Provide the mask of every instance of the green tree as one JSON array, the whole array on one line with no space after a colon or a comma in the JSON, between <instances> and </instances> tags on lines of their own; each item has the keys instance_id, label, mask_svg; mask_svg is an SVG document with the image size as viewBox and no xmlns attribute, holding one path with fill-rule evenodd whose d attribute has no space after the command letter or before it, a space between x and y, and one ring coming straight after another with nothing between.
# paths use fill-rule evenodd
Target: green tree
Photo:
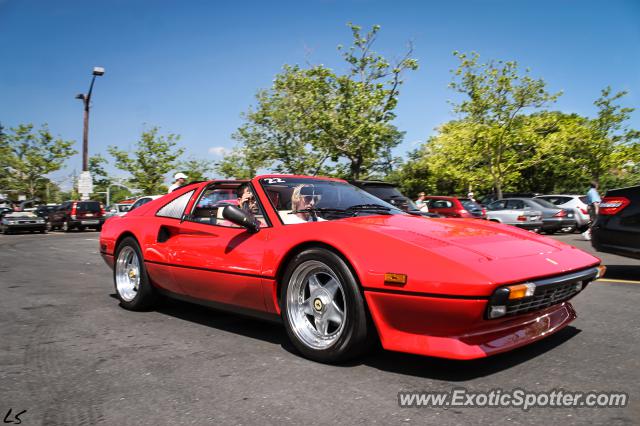
<instances>
[{"instance_id":1,"label":"green tree","mask_svg":"<svg viewBox=\"0 0 640 426\"><path fill-rule=\"evenodd\" d=\"M46 124L37 131L32 124L23 124L11 129L9 133L2 132L0 139L0 170L3 170L3 175L4 184L10 189L23 193L29 198L46 195L50 181L47 175L61 169L68 158L77 153L72 147L75 142L56 138L51 134Z\"/></svg>"},{"instance_id":2,"label":"green tree","mask_svg":"<svg viewBox=\"0 0 640 426\"><path fill-rule=\"evenodd\" d=\"M202 181L211 179L209 174L214 166L212 161L203 159L198 159L194 157L191 157L186 160L184 160L178 163L176 170L180 172L185 173L188 177L188 181Z\"/></svg>"},{"instance_id":3,"label":"green tree","mask_svg":"<svg viewBox=\"0 0 640 426\"><path fill-rule=\"evenodd\" d=\"M340 75L323 66L314 66L306 70L296 66L285 66L270 89L260 91L257 96L258 106L244 115L245 122L233 136L241 145L216 166L219 172L246 174L250 169L271 168L278 172L305 174L334 174L355 179L389 172L389 164L395 162L390 151L401 142L403 135L391 122L394 118L403 72L417 69L417 61L411 57L412 48L396 63L392 63L372 50L380 27L376 26L363 35L359 26L349 24L353 37L353 45L347 49L338 46L349 68L346 74Z\"/></svg>"},{"instance_id":4,"label":"green tree","mask_svg":"<svg viewBox=\"0 0 640 426\"><path fill-rule=\"evenodd\" d=\"M131 176L129 182L145 194L155 194L167 191L167 187L164 183L165 175L176 167L177 159L183 154L184 150L176 146L180 136L174 134L158 135L159 127L155 127L143 132L132 153L121 150L114 146L109 146L108 151L115 159L115 166L121 170L128 172Z\"/></svg>"},{"instance_id":5,"label":"green tree","mask_svg":"<svg viewBox=\"0 0 640 426\"><path fill-rule=\"evenodd\" d=\"M540 160L527 155L535 151L535 146L525 142L523 131L527 130L525 117L527 111L536 110L556 100L560 93L552 94L547 91L544 80L531 78L528 69L521 75L516 61L492 61L485 63L479 63L479 55L475 53L468 54L453 52L460 61L460 65L454 72L454 77L450 87L463 95L463 100L454 105L454 111L461 114L467 125L473 128L467 146L470 161L463 168L473 166L477 156L482 155L486 161L479 166L487 170L497 196L502 197L503 186L525 169Z\"/></svg>"},{"instance_id":6,"label":"green tree","mask_svg":"<svg viewBox=\"0 0 640 426\"><path fill-rule=\"evenodd\" d=\"M612 94L611 87L607 87L601 91L601 95L594 103L598 109L597 117L589 122L593 137L586 139L576 148L577 154L584 160L589 173L592 180L598 182L612 167L616 166L615 161L620 159L620 153L629 150L630 154L633 150L633 145L638 143L640 132L626 127L626 123L629 119L634 108L620 106L615 102L627 94L626 90Z\"/></svg>"}]
</instances>

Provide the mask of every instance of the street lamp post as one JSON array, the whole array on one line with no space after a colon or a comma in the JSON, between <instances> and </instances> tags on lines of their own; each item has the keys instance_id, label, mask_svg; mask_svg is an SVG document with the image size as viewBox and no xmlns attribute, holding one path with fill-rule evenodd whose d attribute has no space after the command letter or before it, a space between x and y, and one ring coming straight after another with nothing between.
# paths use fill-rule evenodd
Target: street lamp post
<instances>
[{"instance_id":1,"label":"street lamp post","mask_svg":"<svg viewBox=\"0 0 640 426\"><path fill-rule=\"evenodd\" d=\"M82 172L78 184L78 190L82 195L82 199L88 199L89 195L92 191L92 181L90 173L88 169L88 135L89 117L91 96L96 77L104 75L105 70L101 67L94 67L92 74L93 75L89 89L86 95L84 94L77 94L75 98L83 101L84 108L83 131L82 167Z\"/></svg>"}]
</instances>

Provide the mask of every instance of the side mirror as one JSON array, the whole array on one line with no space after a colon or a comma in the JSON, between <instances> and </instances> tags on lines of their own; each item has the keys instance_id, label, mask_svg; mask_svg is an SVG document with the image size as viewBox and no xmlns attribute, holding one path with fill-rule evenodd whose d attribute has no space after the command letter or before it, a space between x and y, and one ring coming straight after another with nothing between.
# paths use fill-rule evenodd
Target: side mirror
<instances>
[{"instance_id":1,"label":"side mirror","mask_svg":"<svg viewBox=\"0 0 640 426\"><path fill-rule=\"evenodd\" d=\"M223 208L222 214L223 218L235 224L245 228L252 233L257 233L260 228L260 224L256 218L252 214L245 211L235 206L231 205L228 205Z\"/></svg>"}]
</instances>

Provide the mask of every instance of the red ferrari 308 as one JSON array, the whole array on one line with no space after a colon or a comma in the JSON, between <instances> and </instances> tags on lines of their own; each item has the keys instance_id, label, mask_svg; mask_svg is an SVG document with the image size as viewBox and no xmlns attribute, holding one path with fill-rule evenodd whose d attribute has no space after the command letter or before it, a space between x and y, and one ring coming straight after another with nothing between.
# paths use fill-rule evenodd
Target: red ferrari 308
<instances>
[{"instance_id":1,"label":"red ferrari 308","mask_svg":"<svg viewBox=\"0 0 640 426\"><path fill-rule=\"evenodd\" d=\"M224 180L189 184L104 224L100 237L100 252L113 271L115 288L122 307L133 310L149 309L160 294L220 308L282 321L293 344L304 356L322 362L339 362L358 355L377 339L389 350L456 359L471 359L484 357L526 345L561 329L577 317L569 300L604 273L599 259L566 244L509 226L470 219L433 219L410 215L339 179L285 175L265 175L248 181Z\"/></svg>"}]
</instances>

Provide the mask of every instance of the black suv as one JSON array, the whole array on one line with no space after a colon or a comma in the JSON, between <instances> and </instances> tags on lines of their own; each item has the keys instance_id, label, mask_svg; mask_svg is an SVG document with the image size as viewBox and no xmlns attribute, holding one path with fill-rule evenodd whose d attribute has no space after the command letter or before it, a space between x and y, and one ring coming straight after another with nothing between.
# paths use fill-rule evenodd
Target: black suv
<instances>
[{"instance_id":1,"label":"black suv","mask_svg":"<svg viewBox=\"0 0 640 426\"><path fill-rule=\"evenodd\" d=\"M409 213L429 217L442 217L439 215L434 213L424 212L420 210L413 201L401 193L394 184L380 181L349 181L349 183L400 209Z\"/></svg>"},{"instance_id":2,"label":"black suv","mask_svg":"<svg viewBox=\"0 0 640 426\"><path fill-rule=\"evenodd\" d=\"M601 202L598 216L592 228L592 246L598 251L607 252L634 258L640 258L640 186L609 190Z\"/></svg>"},{"instance_id":3,"label":"black suv","mask_svg":"<svg viewBox=\"0 0 640 426\"><path fill-rule=\"evenodd\" d=\"M49 213L49 217L50 225L52 230L61 229L66 232L75 229L83 230L89 227L100 231L105 219L105 213L99 201L68 201L63 203L55 210Z\"/></svg>"}]
</instances>

